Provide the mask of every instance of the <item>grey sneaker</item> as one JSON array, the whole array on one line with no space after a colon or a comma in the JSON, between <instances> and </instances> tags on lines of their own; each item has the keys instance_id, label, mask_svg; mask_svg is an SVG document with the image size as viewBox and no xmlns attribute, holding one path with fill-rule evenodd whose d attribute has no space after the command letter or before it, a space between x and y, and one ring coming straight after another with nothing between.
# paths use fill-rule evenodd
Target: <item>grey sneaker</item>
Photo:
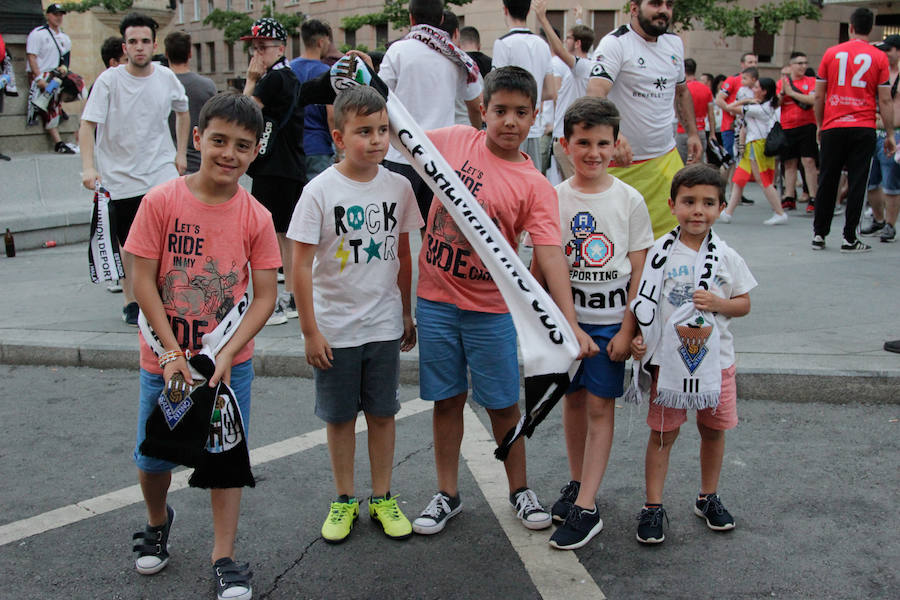
<instances>
[{"instance_id":1,"label":"grey sneaker","mask_svg":"<svg viewBox=\"0 0 900 600\"><path fill-rule=\"evenodd\" d=\"M860 235L868 237L878 235L884 229L885 225L885 221L875 221L874 218L870 224L860 229Z\"/></svg>"},{"instance_id":2,"label":"grey sneaker","mask_svg":"<svg viewBox=\"0 0 900 600\"><path fill-rule=\"evenodd\" d=\"M281 296L280 296L278 301L287 319L291 319L298 318L299 314L296 305L294 296L291 292Z\"/></svg>"},{"instance_id":3,"label":"grey sneaker","mask_svg":"<svg viewBox=\"0 0 900 600\"><path fill-rule=\"evenodd\" d=\"M896 231L894 226L888 223L886 223L881 233L880 240L883 243L890 243L895 242Z\"/></svg>"}]
</instances>

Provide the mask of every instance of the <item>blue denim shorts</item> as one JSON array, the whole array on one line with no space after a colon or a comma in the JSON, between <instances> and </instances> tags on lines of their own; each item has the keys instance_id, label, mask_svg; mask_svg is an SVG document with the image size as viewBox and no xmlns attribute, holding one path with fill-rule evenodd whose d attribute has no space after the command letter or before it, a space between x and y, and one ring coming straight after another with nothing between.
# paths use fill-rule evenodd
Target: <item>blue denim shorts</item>
<instances>
[{"instance_id":1,"label":"blue denim shorts","mask_svg":"<svg viewBox=\"0 0 900 600\"><path fill-rule=\"evenodd\" d=\"M396 415L400 408L399 396L399 364L400 344L399 340L371 342L360 346L345 348L332 348L333 355L332 368L325 370L313 368L316 393L315 414L327 423L343 423L354 419L360 410L375 417L388 417Z\"/></svg>"},{"instance_id":2,"label":"blue denim shorts","mask_svg":"<svg viewBox=\"0 0 900 600\"><path fill-rule=\"evenodd\" d=\"M609 359L606 348L611 339L619 332L622 324L606 325L579 324L582 329L591 336L600 348L600 352L596 356L583 359L566 393L571 394L582 388L587 388L588 392L598 397L612 399L624 395L624 380L625 362L616 362Z\"/></svg>"},{"instance_id":3,"label":"blue denim shorts","mask_svg":"<svg viewBox=\"0 0 900 600\"><path fill-rule=\"evenodd\" d=\"M179 465L168 461L146 456L140 453L139 449L146 436L146 422L157 405L157 400L164 387L165 382L162 376L140 369L140 399L137 429L136 443L133 455L135 463L140 470L150 473L160 473L170 471ZM251 385L254 375L251 359L231 367L230 386L233 390L240 409L246 436L249 440L249 420L251 401Z\"/></svg>"},{"instance_id":4,"label":"blue denim shorts","mask_svg":"<svg viewBox=\"0 0 900 600\"><path fill-rule=\"evenodd\" d=\"M467 392L470 375L474 401L489 409L502 409L517 404L519 397L519 374L515 328L510 313L491 313L463 310L452 304L435 302L418 297L416 312L419 349L420 398L430 401L439 401Z\"/></svg>"},{"instance_id":5,"label":"blue denim shorts","mask_svg":"<svg viewBox=\"0 0 900 600\"><path fill-rule=\"evenodd\" d=\"M886 155L884 149L884 142L886 134L879 131L876 142L875 153L872 160L870 174L868 184L868 189L871 190L881 187L884 193L891 195L900 195L900 166L894 161L894 157ZM895 140L900 141L900 133L895 133Z\"/></svg>"}]
</instances>

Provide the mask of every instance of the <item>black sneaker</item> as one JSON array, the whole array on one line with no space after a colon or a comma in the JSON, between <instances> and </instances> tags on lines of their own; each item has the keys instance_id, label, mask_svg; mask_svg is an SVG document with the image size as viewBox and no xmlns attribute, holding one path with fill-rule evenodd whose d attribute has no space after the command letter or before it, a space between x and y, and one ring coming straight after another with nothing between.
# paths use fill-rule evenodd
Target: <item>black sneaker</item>
<instances>
[{"instance_id":1,"label":"black sneaker","mask_svg":"<svg viewBox=\"0 0 900 600\"><path fill-rule=\"evenodd\" d=\"M64 142L60 141L55 144L54 149L55 153L66 154L76 154L75 150L70 146Z\"/></svg>"},{"instance_id":2,"label":"black sneaker","mask_svg":"<svg viewBox=\"0 0 900 600\"><path fill-rule=\"evenodd\" d=\"M446 525L447 521L461 511L461 501L459 495L452 497L443 492L438 492L420 515L413 523L413 530L417 533L425 535L429 535L439 533Z\"/></svg>"},{"instance_id":3,"label":"black sneaker","mask_svg":"<svg viewBox=\"0 0 900 600\"><path fill-rule=\"evenodd\" d=\"M122 320L128 325L133 326L137 326L138 324L139 306L137 302L130 302L123 309Z\"/></svg>"},{"instance_id":4,"label":"black sneaker","mask_svg":"<svg viewBox=\"0 0 900 600\"><path fill-rule=\"evenodd\" d=\"M752 199L748 198L744 196L741 196L740 204L743 205L749 206L750 205L754 205L755 201Z\"/></svg>"},{"instance_id":5,"label":"black sneaker","mask_svg":"<svg viewBox=\"0 0 900 600\"><path fill-rule=\"evenodd\" d=\"M885 351L896 353L900 353L900 340L889 341L885 342L883 347Z\"/></svg>"},{"instance_id":6,"label":"black sneaker","mask_svg":"<svg viewBox=\"0 0 900 600\"><path fill-rule=\"evenodd\" d=\"M734 529L735 525L732 515L726 510L717 494L711 494L703 498L698 498L694 506L694 512L697 516L705 519L708 527L716 531L726 531Z\"/></svg>"},{"instance_id":7,"label":"black sneaker","mask_svg":"<svg viewBox=\"0 0 900 600\"><path fill-rule=\"evenodd\" d=\"M665 538L662 521L664 517L668 521L665 509L661 506L656 506L652 507L643 507L638 517L639 523L636 536L638 541L645 544L655 544L662 543Z\"/></svg>"},{"instance_id":8,"label":"black sneaker","mask_svg":"<svg viewBox=\"0 0 900 600\"><path fill-rule=\"evenodd\" d=\"M553 505L551 509L552 518L554 522L561 523L565 521L577 497L580 490L580 482L572 480L563 487L560 491L561 495Z\"/></svg>"},{"instance_id":9,"label":"black sneaker","mask_svg":"<svg viewBox=\"0 0 900 600\"><path fill-rule=\"evenodd\" d=\"M884 229L886 223L883 221L879 222L874 220L868 225L860 229L860 235L868 237L878 235L881 230Z\"/></svg>"},{"instance_id":10,"label":"black sneaker","mask_svg":"<svg viewBox=\"0 0 900 600\"><path fill-rule=\"evenodd\" d=\"M811 244L813 250L823 250L825 247L825 241L823 237L819 235L814 235Z\"/></svg>"},{"instance_id":11,"label":"black sneaker","mask_svg":"<svg viewBox=\"0 0 900 600\"><path fill-rule=\"evenodd\" d=\"M143 531L133 534L133 551L138 555L135 559L135 568L141 575L151 575L157 573L166 567L169 559L168 546L168 539L171 527L175 517L175 511L167 504L167 521L165 525L152 527L148 524Z\"/></svg>"},{"instance_id":12,"label":"black sneaker","mask_svg":"<svg viewBox=\"0 0 900 600\"><path fill-rule=\"evenodd\" d=\"M840 249L841 253L863 253L871 251L872 247L864 243L859 240L855 240L854 242L848 242L845 238L842 242Z\"/></svg>"},{"instance_id":13,"label":"black sneaker","mask_svg":"<svg viewBox=\"0 0 900 600\"><path fill-rule=\"evenodd\" d=\"M596 506L590 511L573 504L563 524L556 529L549 541L550 546L562 550L574 550L585 545L603 529L603 523Z\"/></svg>"},{"instance_id":14,"label":"black sneaker","mask_svg":"<svg viewBox=\"0 0 900 600\"><path fill-rule=\"evenodd\" d=\"M531 530L540 530L550 527L552 523L552 518L540 503L534 491L529 488L521 488L510 494L509 499L510 503L517 512L517 516L524 526Z\"/></svg>"},{"instance_id":15,"label":"black sneaker","mask_svg":"<svg viewBox=\"0 0 900 600\"><path fill-rule=\"evenodd\" d=\"M213 573L216 583L218 600L250 600L252 596L252 588L250 582L252 575L248 563L236 564L230 556L216 561L213 566Z\"/></svg>"}]
</instances>

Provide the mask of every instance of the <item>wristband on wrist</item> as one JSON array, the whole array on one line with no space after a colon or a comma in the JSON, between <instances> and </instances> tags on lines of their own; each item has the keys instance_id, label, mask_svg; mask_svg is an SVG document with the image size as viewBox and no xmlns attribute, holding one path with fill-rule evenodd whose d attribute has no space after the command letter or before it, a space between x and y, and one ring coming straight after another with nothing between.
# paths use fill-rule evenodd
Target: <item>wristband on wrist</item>
<instances>
[{"instance_id":1,"label":"wristband on wrist","mask_svg":"<svg viewBox=\"0 0 900 600\"><path fill-rule=\"evenodd\" d=\"M168 364L180 358L186 357L185 356L184 352L180 350L175 350L166 352L159 357L158 362L160 368L164 368Z\"/></svg>"}]
</instances>

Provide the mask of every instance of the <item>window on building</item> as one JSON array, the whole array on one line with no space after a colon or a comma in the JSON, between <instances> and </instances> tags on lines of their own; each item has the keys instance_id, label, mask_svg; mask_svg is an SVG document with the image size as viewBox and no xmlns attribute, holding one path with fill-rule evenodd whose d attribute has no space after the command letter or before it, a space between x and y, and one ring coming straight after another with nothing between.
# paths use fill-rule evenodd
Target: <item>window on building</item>
<instances>
[{"instance_id":1,"label":"window on building","mask_svg":"<svg viewBox=\"0 0 900 600\"><path fill-rule=\"evenodd\" d=\"M253 4L252 0L245 0L245 9L248 13L249 12L253 10Z\"/></svg>"},{"instance_id":2,"label":"window on building","mask_svg":"<svg viewBox=\"0 0 900 600\"><path fill-rule=\"evenodd\" d=\"M202 51L202 44L196 42L193 46L193 56L195 61L194 70L199 73L199 72L203 72Z\"/></svg>"},{"instance_id":3,"label":"window on building","mask_svg":"<svg viewBox=\"0 0 900 600\"><path fill-rule=\"evenodd\" d=\"M560 39L564 39L566 34L565 11L559 10L549 10L545 13L553 28L560 32Z\"/></svg>"},{"instance_id":4,"label":"window on building","mask_svg":"<svg viewBox=\"0 0 900 600\"><path fill-rule=\"evenodd\" d=\"M839 35L838 42L843 43L849 41L849 23L840 23L839 28Z\"/></svg>"},{"instance_id":5,"label":"window on building","mask_svg":"<svg viewBox=\"0 0 900 600\"><path fill-rule=\"evenodd\" d=\"M388 23L376 25L375 29L376 47L386 47L388 40Z\"/></svg>"},{"instance_id":6,"label":"window on building","mask_svg":"<svg viewBox=\"0 0 900 600\"><path fill-rule=\"evenodd\" d=\"M760 27L760 19L755 17L754 24L753 53L757 55L759 63L771 63L774 53L774 43L775 39L774 35L763 31Z\"/></svg>"},{"instance_id":7,"label":"window on building","mask_svg":"<svg viewBox=\"0 0 900 600\"><path fill-rule=\"evenodd\" d=\"M214 8L215 10L214 4L214 0L207 0L207 15L208 15L213 12Z\"/></svg>"},{"instance_id":8,"label":"window on building","mask_svg":"<svg viewBox=\"0 0 900 600\"><path fill-rule=\"evenodd\" d=\"M216 63L215 46L215 42L206 42L209 65L209 72L214 73L216 72Z\"/></svg>"},{"instance_id":9,"label":"window on building","mask_svg":"<svg viewBox=\"0 0 900 600\"><path fill-rule=\"evenodd\" d=\"M301 39L299 34L293 34L291 37L291 42L290 46L292 59L293 58L299 57L301 53Z\"/></svg>"},{"instance_id":10,"label":"window on building","mask_svg":"<svg viewBox=\"0 0 900 600\"><path fill-rule=\"evenodd\" d=\"M602 10L596 10L592 12L590 25L594 31L595 35L595 46L601 38L615 29L616 11Z\"/></svg>"},{"instance_id":11,"label":"window on building","mask_svg":"<svg viewBox=\"0 0 900 600\"><path fill-rule=\"evenodd\" d=\"M230 11L233 9L233 4L232 0L226 0L225 5L225 10Z\"/></svg>"},{"instance_id":12,"label":"window on building","mask_svg":"<svg viewBox=\"0 0 900 600\"><path fill-rule=\"evenodd\" d=\"M226 50L227 68L228 72L234 72L235 68L234 47L234 43L226 43Z\"/></svg>"},{"instance_id":13,"label":"window on building","mask_svg":"<svg viewBox=\"0 0 900 600\"><path fill-rule=\"evenodd\" d=\"M351 47L356 47L356 30L344 30L345 34L345 44Z\"/></svg>"},{"instance_id":14,"label":"window on building","mask_svg":"<svg viewBox=\"0 0 900 600\"><path fill-rule=\"evenodd\" d=\"M179 0L177 7L177 20L176 22L180 24L184 22L184 0Z\"/></svg>"},{"instance_id":15,"label":"window on building","mask_svg":"<svg viewBox=\"0 0 900 600\"><path fill-rule=\"evenodd\" d=\"M193 0L193 21L198 21L201 19L200 6L200 0Z\"/></svg>"}]
</instances>

